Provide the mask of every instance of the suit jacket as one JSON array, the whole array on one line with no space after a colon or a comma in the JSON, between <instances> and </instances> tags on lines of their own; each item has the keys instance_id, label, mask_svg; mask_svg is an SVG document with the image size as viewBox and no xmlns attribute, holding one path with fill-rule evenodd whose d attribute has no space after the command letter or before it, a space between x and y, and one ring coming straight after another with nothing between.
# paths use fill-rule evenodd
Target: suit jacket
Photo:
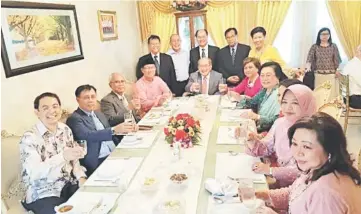
<instances>
[{"instance_id":1,"label":"suit jacket","mask_svg":"<svg viewBox=\"0 0 361 214\"><path fill-rule=\"evenodd\" d=\"M225 79L229 78L231 76L238 76L242 82L242 80L245 77L243 67L243 60L248 57L250 50L250 46L238 43L235 57L234 66L232 63L232 59L230 47L228 45L219 50L217 54L217 65L219 70L218 71L222 74ZM228 85L232 85L233 87L233 84L228 83ZM235 84L236 85L239 83Z\"/></svg>"},{"instance_id":2,"label":"suit jacket","mask_svg":"<svg viewBox=\"0 0 361 214\"><path fill-rule=\"evenodd\" d=\"M102 99L101 100L101 110L108 120L110 126L115 126L123 122L124 122L124 114L129 111L127 108L115 93L112 91Z\"/></svg>"},{"instance_id":3,"label":"suit jacket","mask_svg":"<svg viewBox=\"0 0 361 214\"><path fill-rule=\"evenodd\" d=\"M190 58L189 73L192 73L197 71L198 69L198 62L200 58L200 52L199 45L198 47L192 48L190 51ZM218 70L216 59L217 52L219 51L219 48L215 46L208 45L208 57L211 58L212 62L212 69L214 70Z\"/></svg>"},{"instance_id":4,"label":"suit jacket","mask_svg":"<svg viewBox=\"0 0 361 214\"><path fill-rule=\"evenodd\" d=\"M177 84L176 75L174 65L172 58L168 55L163 53L160 53L160 67L159 76L168 86L172 93L175 93L176 89L175 85ZM152 56L150 53L141 57L140 56L138 63L137 62L136 75L138 80L144 75L141 71L141 63L143 60L147 60L149 57L152 58Z\"/></svg>"},{"instance_id":5,"label":"suit jacket","mask_svg":"<svg viewBox=\"0 0 361 214\"><path fill-rule=\"evenodd\" d=\"M213 70L210 73L210 75L208 87L208 93L209 95L213 95L219 92L219 84L221 84L223 80L222 76L223 75ZM190 89L192 84L196 82L200 83L200 88L202 88L202 77L199 71L196 72L191 74L190 75L189 80L185 88L185 89L187 92L191 92Z\"/></svg>"},{"instance_id":6,"label":"suit jacket","mask_svg":"<svg viewBox=\"0 0 361 214\"><path fill-rule=\"evenodd\" d=\"M87 153L84 159L80 160L81 164L86 167L87 171L86 173L88 177L95 171L99 164L99 154L102 142L105 141L109 141L113 140L115 144L119 143L119 140L115 138L113 139L111 128L104 114L100 112L94 112L103 125L104 129L98 131L96 128L92 118L90 117L84 112L79 108L67 119L66 123L71 129L74 136L74 140L87 140Z\"/></svg>"}]
</instances>

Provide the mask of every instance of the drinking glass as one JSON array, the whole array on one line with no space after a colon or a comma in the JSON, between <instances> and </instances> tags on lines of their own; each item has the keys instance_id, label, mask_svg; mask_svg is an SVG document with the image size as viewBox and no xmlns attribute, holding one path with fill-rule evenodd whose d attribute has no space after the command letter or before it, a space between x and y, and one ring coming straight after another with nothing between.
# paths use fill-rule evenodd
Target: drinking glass
<instances>
[{"instance_id":1,"label":"drinking glass","mask_svg":"<svg viewBox=\"0 0 361 214\"><path fill-rule=\"evenodd\" d=\"M248 208L253 208L255 203L255 190L253 184L253 180L248 178L242 178L238 179L238 181L239 185L238 186L238 193L241 199L242 199L242 203Z\"/></svg>"},{"instance_id":2,"label":"drinking glass","mask_svg":"<svg viewBox=\"0 0 361 214\"><path fill-rule=\"evenodd\" d=\"M133 107L134 105L135 110L140 110L141 107L140 100L138 97L133 97L132 101Z\"/></svg>"},{"instance_id":3,"label":"drinking glass","mask_svg":"<svg viewBox=\"0 0 361 214\"><path fill-rule=\"evenodd\" d=\"M124 122L127 123L133 123L133 117L132 112L126 112L128 113L124 113Z\"/></svg>"},{"instance_id":4,"label":"drinking glass","mask_svg":"<svg viewBox=\"0 0 361 214\"><path fill-rule=\"evenodd\" d=\"M220 93L224 94L226 92L227 88L226 80L224 79L222 79L222 81L219 85L219 89Z\"/></svg>"},{"instance_id":5,"label":"drinking glass","mask_svg":"<svg viewBox=\"0 0 361 214\"><path fill-rule=\"evenodd\" d=\"M75 142L80 146L81 147L82 147L84 155L84 157L87 153L87 141L85 140L79 140Z\"/></svg>"},{"instance_id":6,"label":"drinking glass","mask_svg":"<svg viewBox=\"0 0 361 214\"><path fill-rule=\"evenodd\" d=\"M198 78L197 80L194 84L193 90L195 91L193 92L199 93L200 91L200 84Z\"/></svg>"}]
</instances>

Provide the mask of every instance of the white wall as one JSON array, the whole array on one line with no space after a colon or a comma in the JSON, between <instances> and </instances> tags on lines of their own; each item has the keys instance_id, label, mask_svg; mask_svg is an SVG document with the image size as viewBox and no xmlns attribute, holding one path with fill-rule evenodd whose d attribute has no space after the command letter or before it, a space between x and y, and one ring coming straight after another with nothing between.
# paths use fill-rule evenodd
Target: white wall
<instances>
[{"instance_id":1,"label":"white wall","mask_svg":"<svg viewBox=\"0 0 361 214\"><path fill-rule=\"evenodd\" d=\"M20 135L27 129L32 126L37 119L33 112L33 101L36 96L47 91L53 92L58 94L62 102L62 107L74 110L77 106L74 93L76 87L82 84L93 84L98 90L98 99L100 99L109 92L108 81L109 74L113 72L122 72L129 80L135 80L135 66L141 51L141 45L135 1L95 1L91 0L85 1L65 1L61 0L57 1L48 0L43 2L48 2L66 4L72 4L76 6L79 27L83 51L85 59L78 61L28 73L6 79L4 73L3 67L1 64L1 129ZM106 42L101 42L99 34L97 15L97 10L109 10L117 12L119 39Z\"/></svg>"}]
</instances>

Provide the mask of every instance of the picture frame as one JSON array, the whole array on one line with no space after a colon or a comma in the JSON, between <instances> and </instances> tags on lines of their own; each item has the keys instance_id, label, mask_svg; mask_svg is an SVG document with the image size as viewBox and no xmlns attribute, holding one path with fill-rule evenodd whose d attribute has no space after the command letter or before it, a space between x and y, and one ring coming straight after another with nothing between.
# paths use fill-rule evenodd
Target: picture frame
<instances>
[{"instance_id":1,"label":"picture frame","mask_svg":"<svg viewBox=\"0 0 361 214\"><path fill-rule=\"evenodd\" d=\"M6 78L15 76L51 67L84 59L81 42L75 5L52 4L46 3L21 2L9 1L2 1L1 6L2 25L1 26L1 56Z\"/></svg>"},{"instance_id":2,"label":"picture frame","mask_svg":"<svg viewBox=\"0 0 361 214\"><path fill-rule=\"evenodd\" d=\"M116 11L108 11L98 10L98 20L100 36L101 41L117 40L118 38L118 27Z\"/></svg>"}]
</instances>

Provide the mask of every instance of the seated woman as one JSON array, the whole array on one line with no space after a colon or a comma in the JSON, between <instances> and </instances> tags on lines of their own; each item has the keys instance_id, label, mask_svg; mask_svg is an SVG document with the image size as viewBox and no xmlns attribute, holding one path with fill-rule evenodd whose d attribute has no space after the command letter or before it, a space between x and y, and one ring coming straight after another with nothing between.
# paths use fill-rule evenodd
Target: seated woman
<instances>
[{"instance_id":1,"label":"seated woman","mask_svg":"<svg viewBox=\"0 0 361 214\"><path fill-rule=\"evenodd\" d=\"M307 86L301 85L293 85L288 88L284 94L282 101L281 107L284 117L277 119L268 133L262 140L260 140L252 136L257 133L250 133L250 139L246 145L246 153L254 156L265 157L270 157L275 151L277 159L275 159L276 163L270 163L276 165L276 167L272 167L267 163L258 163L254 164L253 169L256 173L260 173L273 176L277 181L277 187L285 187L291 185L298 176L299 172L292 158L287 131L297 120L305 116L310 116L316 112L316 101L311 91Z\"/></svg>"},{"instance_id":2,"label":"seated woman","mask_svg":"<svg viewBox=\"0 0 361 214\"><path fill-rule=\"evenodd\" d=\"M283 73L281 68L279 64L275 62L266 62L261 67L261 81L263 89L252 98L250 99L245 98L240 101L237 106L238 108L249 109L254 109L257 113L250 112L248 117L256 121L257 127L258 132L268 131L278 117L280 109L280 106L277 100L278 88L279 82L287 78Z\"/></svg>"},{"instance_id":3,"label":"seated woman","mask_svg":"<svg viewBox=\"0 0 361 214\"><path fill-rule=\"evenodd\" d=\"M237 94L244 94L247 98L251 98L255 96L262 88L261 79L260 81L259 73L258 73L261 67L260 61L256 58L248 57L243 61L244 73L246 77L247 78L244 78L240 84L233 88L229 88L228 90L230 94L234 93L238 93L235 95L230 95L233 96L237 96Z\"/></svg>"},{"instance_id":4,"label":"seated woman","mask_svg":"<svg viewBox=\"0 0 361 214\"><path fill-rule=\"evenodd\" d=\"M172 96L172 94L166 83L158 76L155 76L156 70L155 63L152 58L143 61L141 66L141 70L144 76L138 80L135 85L141 105L141 109L145 112L147 112L153 107L162 105L168 98Z\"/></svg>"},{"instance_id":5,"label":"seated woman","mask_svg":"<svg viewBox=\"0 0 361 214\"><path fill-rule=\"evenodd\" d=\"M289 142L291 147L292 155L296 162L297 166L303 173L290 187L274 190L256 192L256 196L261 199L270 201L274 209L278 211L284 210L288 213L317 214L319 213L346 214L352 214L361 213L361 180L360 173L353 166L347 148L346 138L340 125L334 118L324 113L319 112L311 117L304 118L296 122L288 131ZM257 209L257 213L272 214L276 212L267 207Z\"/></svg>"}]
</instances>

